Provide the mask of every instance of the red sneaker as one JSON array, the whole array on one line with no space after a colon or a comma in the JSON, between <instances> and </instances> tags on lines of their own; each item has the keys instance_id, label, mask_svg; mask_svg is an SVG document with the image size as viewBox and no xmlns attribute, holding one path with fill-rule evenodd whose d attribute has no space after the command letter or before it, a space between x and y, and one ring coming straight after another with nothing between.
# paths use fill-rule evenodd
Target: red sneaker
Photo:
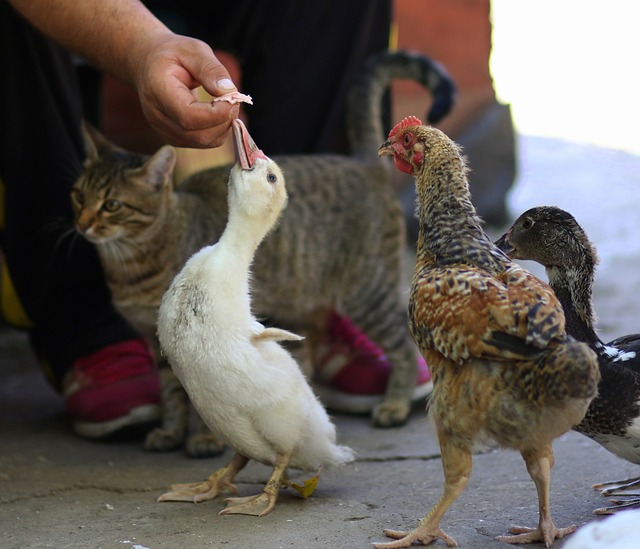
<instances>
[{"instance_id":1,"label":"red sneaker","mask_svg":"<svg viewBox=\"0 0 640 549\"><path fill-rule=\"evenodd\" d=\"M76 433L89 439L117 438L136 435L142 436L159 421L161 413L159 377L152 353L143 339L133 339L106 346L94 353L76 360L71 371L66 376L63 393L67 409L73 420L73 426Z\"/></svg>"},{"instance_id":2,"label":"red sneaker","mask_svg":"<svg viewBox=\"0 0 640 549\"><path fill-rule=\"evenodd\" d=\"M364 413L369 412L382 401L390 376L391 366L384 352L350 321L348 317L332 312L328 321L325 345L321 348L315 370L315 379L314 390L324 405L335 411L351 413ZM423 399L431 392L433 386L429 369L423 358L418 354L418 374L413 397L414 402Z\"/></svg>"}]
</instances>

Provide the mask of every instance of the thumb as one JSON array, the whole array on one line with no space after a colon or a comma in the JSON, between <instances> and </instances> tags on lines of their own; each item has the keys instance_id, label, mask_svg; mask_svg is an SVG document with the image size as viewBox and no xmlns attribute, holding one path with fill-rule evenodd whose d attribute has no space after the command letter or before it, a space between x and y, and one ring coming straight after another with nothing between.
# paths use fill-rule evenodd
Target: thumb
<instances>
[{"instance_id":1,"label":"thumb","mask_svg":"<svg viewBox=\"0 0 640 549\"><path fill-rule=\"evenodd\" d=\"M210 95L217 97L237 90L237 88L223 64L214 56L213 60L209 60L203 67L199 77L201 85Z\"/></svg>"}]
</instances>

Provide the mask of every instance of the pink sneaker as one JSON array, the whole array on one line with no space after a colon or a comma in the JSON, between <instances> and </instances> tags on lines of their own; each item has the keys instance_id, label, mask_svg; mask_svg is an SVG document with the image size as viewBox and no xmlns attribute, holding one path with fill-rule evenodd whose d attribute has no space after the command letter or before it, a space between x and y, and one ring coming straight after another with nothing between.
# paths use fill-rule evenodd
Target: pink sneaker
<instances>
[{"instance_id":1,"label":"pink sneaker","mask_svg":"<svg viewBox=\"0 0 640 549\"><path fill-rule=\"evenodd\" d=\"M73 427L76 433L89 439L116 438L137 435L142 436L159 421L161 413L159 375L152 355L144 339L133 339L106 346L89 356L83 357L75 361L72 369L65 378L63 393L67 409L73 420Z\"/></svg>"},{"instance_id":2,"label":"pink sneaker","mask_svg":"<svg viewBox=\"0 0 640 549\"><path fill-rule=\"evenodd\" d=\"M390 375L391 366L382 350L351 322L349 318L332 312L329 317L327 325L326 342L320 349L319 358L315 367L315 379L314 390L325 406L335 411L351 413L368 413L382 401ZM431 392L433 386L429 369L423 358L418 355L418 374L413 397L414 402L423 399Z\"/></svg>"}]
</instances>

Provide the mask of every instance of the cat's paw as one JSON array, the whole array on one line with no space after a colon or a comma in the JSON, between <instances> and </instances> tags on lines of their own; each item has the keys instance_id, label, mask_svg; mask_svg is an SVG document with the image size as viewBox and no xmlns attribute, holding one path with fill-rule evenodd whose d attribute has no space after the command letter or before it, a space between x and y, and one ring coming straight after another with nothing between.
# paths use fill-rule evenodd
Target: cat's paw
<instances>
[{"instance_id":1,"label":"cat's paw","mask_svg":"<svg viewBox=\"0 0 640 549\"><path fill-rule=\"evenodd\" d=\"M373 410L372 419L374 426L384 428L401 426L407 422L410 411L410 403L404 400L390 399L384 401Z\"/></svg>"},{"instance_id":2,"label":"cat's paw","mask_svg":"<svg viewBox=\"0 0 640 549\"><path fill-rule=\"evenodd\" d=\"M212 433L198 433L188 437L186 445L186 451L189 456L195 458L211 457L219 455L225 450L225 444L221 438Z\"/></svg>"},{"instance_id":3,"label":"cat's paw","mask_svg":"<svg viewBox=\"0 0 640 549\"><path fill-rule=\"evenodd\" d=\"M157 452L166 452L174 450L182 446L184 442L184 431L182 430L178 431L160 427L155 429L148 433L145 440L144 445L145 450Z\"/></svg>"}]
</instances>

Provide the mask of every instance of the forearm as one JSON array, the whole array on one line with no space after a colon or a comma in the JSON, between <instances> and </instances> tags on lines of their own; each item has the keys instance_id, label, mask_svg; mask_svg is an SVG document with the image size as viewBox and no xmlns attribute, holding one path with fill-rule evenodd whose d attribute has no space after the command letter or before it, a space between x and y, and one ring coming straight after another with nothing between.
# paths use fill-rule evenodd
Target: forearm
<instances>
[{"instance_id":1,"label":"forearm","mask_svg":"<svg viewBox=\"0 0 640 549\"><path fill-rule=\"evenodd\" d=\"M141 52L150 41L157 42L158 36L171 32L145 8L138 0L8 0L17 10L42 32L65 47L87 59L91 64L128 82L132 82L137 69L135 65L137 60L142 58Z\"/></svg>"}]
</instances>

